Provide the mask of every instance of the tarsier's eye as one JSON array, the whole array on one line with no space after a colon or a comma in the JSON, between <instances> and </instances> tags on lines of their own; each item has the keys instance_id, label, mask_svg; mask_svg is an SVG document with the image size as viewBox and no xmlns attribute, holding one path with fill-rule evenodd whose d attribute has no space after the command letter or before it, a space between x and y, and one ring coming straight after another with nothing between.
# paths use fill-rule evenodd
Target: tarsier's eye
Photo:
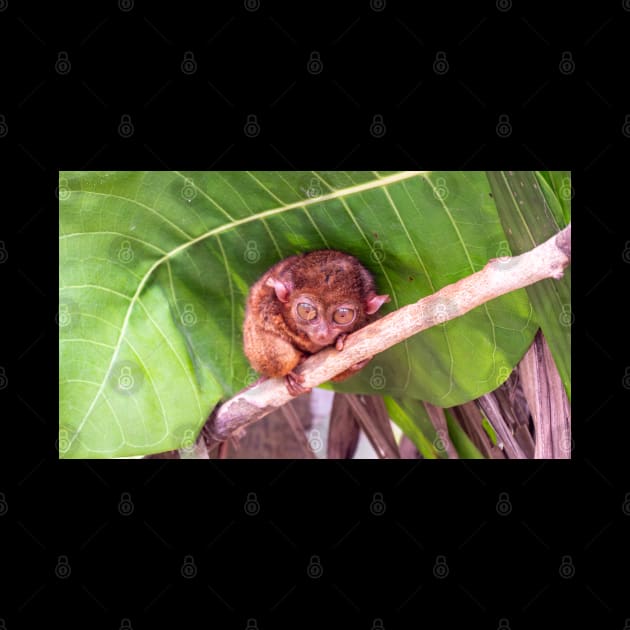
<instances>
[{"instance_id":1,"label":"tarsier's eye","mask_svg":"<svg viewBox=\"0 0 630 630\"><path fill-rule=\"evenodd\" d=\"M317 316L317 309L313 305L306 303L300 303L297 307L297 312L300 318L309 321L315 319Z\"/></svg>"},{"instance_id":2,"label":"tarsier's eye","mask_svg":"<svg viewBox=\"0 0 630 630\"><path fill-rule=\"evenodd\" d=\"M355 316L355 311L352 309L343 307L336 310L333 314L333 319L335 323L340 324L349 324L354 320Z\"/></svg>"}]
</instances>

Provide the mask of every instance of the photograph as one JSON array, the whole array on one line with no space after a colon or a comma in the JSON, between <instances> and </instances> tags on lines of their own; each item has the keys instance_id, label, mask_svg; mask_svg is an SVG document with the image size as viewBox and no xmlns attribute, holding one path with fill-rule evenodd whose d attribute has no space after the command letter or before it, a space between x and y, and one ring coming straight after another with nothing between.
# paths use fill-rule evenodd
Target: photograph
<instances>
[{"instance_id":1,"label":"photograph","mask_svg":"<svg viewBox=\"0 0 630 630\"><path fill-rule=\"evenodd\" d=\"M59 459L571 459L571 202L573 195L570 171L60 171L59 176Z\"/></svg>"}]
</instances>

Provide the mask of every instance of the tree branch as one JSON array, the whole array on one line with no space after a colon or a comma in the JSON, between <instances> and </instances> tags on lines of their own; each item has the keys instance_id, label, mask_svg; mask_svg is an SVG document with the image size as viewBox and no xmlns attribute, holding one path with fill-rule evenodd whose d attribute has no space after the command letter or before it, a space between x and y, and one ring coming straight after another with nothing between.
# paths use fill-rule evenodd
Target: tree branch
<instances>
[{"instance_id":1,"label":"tree branch","mask_svg":"<svg viewBox=\"0 0 630 630\"><path fill-rule=\"evenodd\" d=\"M519 256L491 259L482 270L396 311L349 335L341 352L332 347L323 350L304 361L295 371L304 375L304 387L316 387L361 361L379 353L422 331L460 316L495 298L547 278L559 279L570 262L571 252L571 224L542 244ZM229 438L292 399L282 378L265 380L240 392L214 410L202 432L209 448Z\"/></svg>"}]
</instances>

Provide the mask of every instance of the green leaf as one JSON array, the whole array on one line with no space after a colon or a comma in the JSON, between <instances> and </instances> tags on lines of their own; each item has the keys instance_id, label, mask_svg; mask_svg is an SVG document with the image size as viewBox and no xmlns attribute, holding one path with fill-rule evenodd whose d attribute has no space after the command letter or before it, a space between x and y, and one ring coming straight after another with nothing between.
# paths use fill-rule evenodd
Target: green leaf
<instances>
[{"instance_id":1,"label":"green leaf","mask_svg":"<svg viewBox=\"0 0 630 630\"><path fill-rule=\"evenodd\" d=\"M449 437L461 459L486 459L473 443L458 422L454 419L449 411L445 409L445 415L449 433Z\"/></svg>"},{"instance_id":2,"label":"green leaf","mask_svg":"<svg viewBox=\"0 0 630 630\"><path fill-rule=\"evenodd\" d=\"M520 254L547 240L568 224L569 217L565 218L566 209L570 210L570 179L561 172L560 177L550 173L546 178L531 172L489 172L488 176L507 237L513 254ZM548 279L526 288L535 312L535 316L549 345L568 397L571 399L571 269L569 265L561 280ZM548 181L560 187L557 194Z\"/></svg>"},{"instance_id":3,"label":"green leaf","mask_svg":"<svg viewBox=\"0 0 630 630\"><path fill-rule=\"evenodd\" d=\"M566 226L570 221L570 206L571 184L570 173L563 171L557 172L549 171L549 183L540 171L534 174L547 207L551 212L555 225L558 230Z\"/></svg>"},{"instance_id":4,"label":"green leaf","mask_svg":"<svg viewBox=\"0 0 630 630\"><path fill-rule=\"evenodd\" d=\"M436 437L436 433L430 421L423 405L418 401L414 401L413 407L414 411L413 416L396 401L389 396L384 396L383 399L388 413L391 420L408 436L425 459L437 459L438 455L433 444ZM426 436L432 436L431 439Z\"/></svg>"},{"instance_id":5,"label":"green leaf","mask_svg":"<svg viewBox=\"0 0 630 630\"><path fill-rule=\"evenodd\" d=\"M482 426L494 446L498 445L497 444L497 437L496 433L494 429L488 420L484 415L482 421Z\"/></svg>"},{"instance_id":6,"label":"green leaf","mask_svg":"<svg viewBox=\"0 0 630 630\"><path fill-rule=\"evenodd\" d=\"M556 199L560 206L561 212L561 217L556 217L558 224L563 227L567 225L570 221L571 213L571 201L573 192L571 182L571 171L545 171L538 176L544 176L553 194L551 195L545 194L548 200L551 198Z\"/></svg>"},{"instance_id":7,"label":"green leaf","mask_svg":"<svg viewBox=\"0 0 630 630\"><path fill-rule=\"evenodd\" d=\"M489 258L498 256L505 240L485 173L259 172L64 172L60 174L60 455L66 457L118 457L163 451L190 445L212 408L256 379L243 354L241 329L247 288L276 261L298 252L324 248L342 249L356 255L375 275L379 289L392 297L384 312L412 302L482 268ZM496 388L507 377L530 343L537 327L526 292L519 291L497 299L453 321L424 332L376 357L358 376L334 387L341 391L411 397L447 407L463 403Z\"/></svg>"}]
</instances>

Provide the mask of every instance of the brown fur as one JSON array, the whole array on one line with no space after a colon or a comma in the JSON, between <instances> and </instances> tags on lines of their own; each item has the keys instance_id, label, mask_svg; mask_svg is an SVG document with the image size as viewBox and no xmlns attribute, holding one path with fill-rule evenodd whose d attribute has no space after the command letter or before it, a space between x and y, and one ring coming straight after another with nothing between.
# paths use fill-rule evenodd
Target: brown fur
<instances>
[{"instance_id":1,"label":"brown fur","mask_svg":"<svg viewBox=\"0 0 630 630\"><path fill-rule=\"evenodd\" d=\"M376 318L368 310L376 311L382 302L389 301L389 296L377 296L373 277L353 256L333 250L320 250L290 257L272 266L251 288L248 296L244 326L244 350L253 368L267 377L288 376L303 359L329 345L334 345L338 338L362 327ZM316 325L301 320L296 315L297 304L306 301L317 307L318 316ZM332 314L338 307L350 307L356 312L355 319L348 325L339 325L332 318ZM356 371L351 368L334 379L346 378ZM338 341L338 347L343 345L343 337Z\"/></svg>"}]
</instances>

